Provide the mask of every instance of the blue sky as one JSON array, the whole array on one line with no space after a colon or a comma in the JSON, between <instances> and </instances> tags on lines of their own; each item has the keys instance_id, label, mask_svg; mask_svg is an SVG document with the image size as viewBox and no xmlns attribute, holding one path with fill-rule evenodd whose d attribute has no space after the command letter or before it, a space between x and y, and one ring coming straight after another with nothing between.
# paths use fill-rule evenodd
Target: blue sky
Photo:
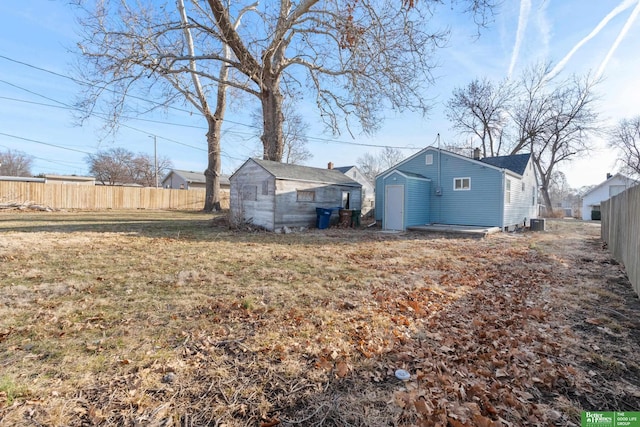
<instances>
[{"instance_id":1,"label":"blue sky","mask_svg":"<svg viewBox=\"0 0 640 427\"><path fill-rule=\"evenodd\" d=\"M374 154L383 146L403 147L402 152L408 156L417 150L436 143L438 133L443 143L451 143L463 138L452 131L444 113L444 106L454 88L463 86L476 77L502 78L517 75L524 68L537 61L551 61L558 66L559 77L590 72L602 75L604 80L599 89L601 114L605 124L610 124L640 114L640 6L640 0L613 1L597 0L504 0L490 27L476 37L476 29L470 19L453 14L444 7L436 22L451 29L451 38L447 47L437 52L436 84L424 94L434 102L432 112L426 117L410 113L389 113L380 131L372 136L329 135L314 125L317 121L312 110L300 109L311 125L309 149L315 156L306 164L324 168L331 160L336 166L356 164L358 158L367 152ZM201 171L206 167L205 127L200 117L178 110L144 116L144 120L128 120L115 137L103 138L100 119L92 119L81 126L77 125L68 107L73 104L79 92L79 86L67 78L76 59L72 51L77 41L73 9L64 1L29 0L20 2L0 2L0 150L12 149L22 151L34 157L33 173L87 174L86 155L117 146L153 155L156 134L158 155L169 157L177 169ZM222 141L224 172L231 173L248 157L258 154L259 147L245 101L231 105ZM588 157L561 166L573 188L603 182L607 172L615 172L615 156L602 140L593 140L595 149Z\"/></svg>"}]
</instances>

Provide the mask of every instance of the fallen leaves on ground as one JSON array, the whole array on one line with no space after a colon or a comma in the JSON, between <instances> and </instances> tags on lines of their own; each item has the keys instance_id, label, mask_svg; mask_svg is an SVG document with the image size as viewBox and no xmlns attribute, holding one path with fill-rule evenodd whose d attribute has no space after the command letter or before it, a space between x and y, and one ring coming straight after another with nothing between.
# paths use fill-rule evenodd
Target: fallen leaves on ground
<instances>
[{"instance_id":1,"label":"fallen leaves on ground","mask_svg":"<svg viewBox=\"0 0 640 427\"><path fill-rule=\"evenodd\" d=\"M25 324L0 323L0 341L13 350L6 354L13 377L22 380L35 373L41 380L10 404L8 392L0 390L0 423L60 425L247 426L373 426L377 425L466 427L579 425L580 410L637 410L640 405L639 333L640 303L629 296L620 265L605 262L609 255L581 233L499 235L480 240L428 238L415 234L385 235L369 230L329 230L324 233L281 236L228 234L223 239L186 242L103 235L68 238L70 252L97 239L113 242L132 264L122 272L87 271L87 280L47 287L43 282L61 274L46 272L45 261L26 270L27 283L36 282L32 299L18 302ZM178 251L195 259L169 275L167 265L157 272L142 252L151 245L158 259ZM38 350L50 341L76 349L81 363ZM87 315L70 310L65 297L86 308L94 298L102 306ZM27 292L27 284L4 289L13 302ZM83 364L93 367L81 376L72 376L59 365L81 369ZM394 377L398 368L412 374L406 382ZM25 269L23 256L14 267ZM15 271L4 278L17 281ZM38 245L50 237L40 236ZM138 279L137 271L148 272Z\"/></svg>"}]
</instances>

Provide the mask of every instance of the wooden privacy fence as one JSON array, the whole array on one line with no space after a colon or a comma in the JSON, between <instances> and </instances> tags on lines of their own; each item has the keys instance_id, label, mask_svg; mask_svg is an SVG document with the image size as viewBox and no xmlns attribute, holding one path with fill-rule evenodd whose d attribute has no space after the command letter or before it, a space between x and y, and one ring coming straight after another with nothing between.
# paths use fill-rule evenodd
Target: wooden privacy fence
<instances>
[{"instance_id":1,"label":"wooden privacy fence","mask_svg":"<svg viewBox=\"0 0 640 427\"><path fill-rule=\"evenodd\" d=\"M39 183L29 182L0 181L0 203L14 202L23 203L32 203L46 206L56 209L85 209L90 210L113 209L161 209L200 210L204 208L205 190L186 190L139 187L98 186L84 185ZM228 192L221 191L222 207L228 209L229 201Z\"/></svg>"},{"instance_id":2,"label":"wooden privacy fence","mask_svg":"<svg viewBox=\"0 0 640 427\"><path fill-rule=\"evenodd\" d=\"M601 237L607 244L615 259L624 264L628 276L636 292L640 297L640 185L631 188L620 194L606 201L601 203Z\"/></svg>"}]
</instances>

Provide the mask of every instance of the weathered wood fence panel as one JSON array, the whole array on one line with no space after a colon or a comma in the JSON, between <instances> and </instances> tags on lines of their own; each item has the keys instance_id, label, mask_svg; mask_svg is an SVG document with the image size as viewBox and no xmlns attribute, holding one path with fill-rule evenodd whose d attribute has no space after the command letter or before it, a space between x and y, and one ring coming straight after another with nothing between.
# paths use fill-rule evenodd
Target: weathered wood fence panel
<instances>
[{"instance_id":1,"label":"weathered wood fence panel","mask_svg":"<svg viewBox=\"0 0 640 427\"><path fill-rule=\"evenodd\" d=\"M103 186L97 186L7 181L0 181L0 203L13 202L23 203L27 202L50 207L56 209L85 209L90 210L113 209L161 209L200 210L204 207L205 195L205 190L183 190L175 189ZM222 208L229 208L229 191L221 191L221 202Z\"/></svg>"},{"instance_id":2,"label":"weathered wood fence panel","mask_svg":"<svg viewBox=\"0 0 640 427\"><path fill-rule=\"evenodd\" d=\"M601 204L601 212L602 224L601 235L615 259L624 264L628 276L637 294L640 295L640 186L635 186Z\"/></svg>"}]
</instances>

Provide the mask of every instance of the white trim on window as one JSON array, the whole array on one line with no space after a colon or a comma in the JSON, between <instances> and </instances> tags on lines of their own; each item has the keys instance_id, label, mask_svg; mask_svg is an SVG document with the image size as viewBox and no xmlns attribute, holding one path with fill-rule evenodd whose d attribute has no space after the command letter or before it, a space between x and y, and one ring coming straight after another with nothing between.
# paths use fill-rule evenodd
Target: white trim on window
<instances>
[{"instance_id":1,"label":"white trim on window","mask_svg":"<svg viewBox=\"0 0 640 427\"><path fill-rule=\"evenodd\" d=\"M471 178L469 177L460 177L458 178L454 178L453 185L453 190L456 191L469 191L471 188Z\"/></svg>"},{"instance_id":2,"label":"white trim on window","mask_svg":"<svg viewBox=\"0 0 640 427\"><path fill-rule=\"evenodd\" d=\"M511 202L511 181L510 179L506 179L505 188L505 202L506 204L510 204Z\"/></svg>"},{"instance_id":3,"label":"white trim on window","mask_svg":"<svg viewBox=\"0 0 640 427\"><path fill-rule=\"evenodd\" d=\"M425 157L425 164L428 165L432 165L433 163L433 154L426 154Z\"/></svg>"}]
</instances>

